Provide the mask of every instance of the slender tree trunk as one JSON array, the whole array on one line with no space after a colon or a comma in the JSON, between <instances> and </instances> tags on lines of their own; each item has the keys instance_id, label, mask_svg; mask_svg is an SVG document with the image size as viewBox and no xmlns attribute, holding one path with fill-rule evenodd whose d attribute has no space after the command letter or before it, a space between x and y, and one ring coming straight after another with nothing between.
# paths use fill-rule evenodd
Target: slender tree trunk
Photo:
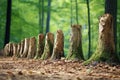
<instances>
[{"instance_id":1,"label":"slender tree trunk","mask_svg":"<svg viewBox=\"0 0 120 80\"><path fill-rule=\"evenodd\" d=\"M73 14L72 9L73 11L72 4L72 0L71 1L71 7L70 12L71 10L71 16L70 23L71 25L69 26L72 26L73 20L72 22L73 16Z\"/></svg>"},{"instance_id":2,"label":"slender tree trunk","mask_svg":"<svg viewBox=\"0 0 120 80\"><path fill-rule=\"evenodd\" d=\"M42 28L42 32L43 34L44 24L44 0L42 0L42 18L41 16L42 20L41 22Z\"/></svg>"},{"instance_id":3,"label":"slender tree trunk","mask_svg":"<svg viewBox=\"0 0 120 80\"><path fill-rule=\"evenodd\" d=\"M90 21L90 11L89 4L89 0L86 0L87 4L88 16L88 41L89 39L88 48L88 58L90 58L91 54L91 34Z\"/></svg>"},{"instance_id":4,"label":"slender tree trunk","mask_svg":"<svg viewBox=\"0 0 120 80\"><path fill-rule=\"evenodd\" d=\"M113 26L114 30L113 28L114 35L114 39L115 47L115 53L117 53L117 0L105 0L105 13L108 13L112 15L113 17Z\"/></svg>"},{"instance_id":5,"label":"slender tree trunk","mask_svg":"<svg viewBox=\"0 0 120 80\"><path fill-rule=\"evenodd\" d=\"M42 56L44 49L44 34L39 34L38 37L38 43L37 52L35 58L36 59L42 58L40 57Z\"/></svg>"},{"instance_id":6,"label":"slender tree trunk","mask_svg":"<svg viewBox=\"0 0 120 80\"><path fill-rule=\"evenodd\" d=\"M43 33L44 23L44 0L39 0L39 33Z\"/></svg>"},{"instance_id":7,"label":"slender tree trunk","mask_svg":"<svg viewBox=\"0 0 120 80\"><path fill-rule=\"evenodd\" d=\"M50 27L50 17L51 5L51 0L48 0L48 6L47 15L46 28L46 33L49 32L49 27L50 29L49 25Z\"/></svg>"},{"instance_id":8,"label":"slender tree trunk","mask_svg":"<svg viewBox=\"0 0 120 80\"><path fill-rule=\"evenodd\" d=\"M90 59L83 63L86 64L87 64L91 62L92 61L111 61L109 62L113 61L111 62L117 61L117 55L115 53L115 46L114 42L113 27L113 17L109 14L105 14L100 18L99 23L99 35L98 44L96 52L92 55Z\"/></svg>"},{"instance_id":9,"label":"slender tree trunk","mask_svg":"<svg viewBox=\"0 0 120 80\"><path fill-rule=\"evenodd\" d=\"M6 26L5 30L6 28L5 32L5 36L4 45L8 43L9 43L10 39L10 31L11 19L11 10L12 4L12 0L7 0L7 9L6 22Z\"/></svg>"},{"instance_id":10,"label":"slender tree trunk","mask_svg":"<svg viewBox=\"0 0 120 80\"><path fill-rule=\"evenodd\" d=\"M71 59L80 60L84 59L83 55L82 46L82 41L81 37L82 39L81 32L81 26L79 25L73 25L72 27L71 25L71 30L70 43L69 54L67 55L67 59Z\"/></svg>"},{"instance_id":11,"label":"slender tree trunk","mask_svg":"<svg viewBox=\"0 0 120 80\"><path fill-rule=\"evenodd\" d=\"M57 30L55 41L53 51L51 58L51 59L55 60L56 59L61 59L62 56L63 58L64 54L64 35L62 31L63 30Z\"/></svg>"},{"instance_id":12,"label":"slender tree trunk","mask_svg":"<svg viewBox=\"0 0 120 80\"><path fill-rule=\"evenodd\" d=\"M75 1L76 3L76 20L78 26L78 4L77 0Z\"/></svg>"},{"instance_id":13,"label":"slender tree trunk","mask_svg":"<svg viewBox=\"0 0 120 80\"><path fill-rule=\"evenodd\" d=\"M42 53L41 59L46 60L44 59L49 59L51 56L53 51L54 39L54 34L49 32L46 34L45 43L45 45L43 55Z\"/></svg>"},{"instance_id":14,"label":"slender tree trunk","mask_svg":"<svg viewBox=\"0 0 120 80\"><path fill-rule=\"evenodd\" d=\"M39 8L38 6L39 10L39 33L42 33L43 29L42 31L42 22L41 24L42 21L41 16L42 18L41 11L41 3L40 5L41 1L42 0L39 0L38 5L39 3Z\"/></svg>"}]
</instances>

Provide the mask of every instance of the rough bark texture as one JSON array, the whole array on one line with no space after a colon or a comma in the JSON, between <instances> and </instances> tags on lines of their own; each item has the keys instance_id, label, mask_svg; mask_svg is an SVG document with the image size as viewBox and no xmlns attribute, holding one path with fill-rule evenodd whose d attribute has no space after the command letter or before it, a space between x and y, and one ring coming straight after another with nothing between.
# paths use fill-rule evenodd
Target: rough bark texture
<instances>
[{"instance_id":1,"label":"rough bark texture","mask_svg":"<svg viewBox=\"0 0 120 80\"><path fill-rule=\"evenodd\" d=\"M38 37L38 43L37 52L35 58L36 59L40 58L42 56L44 49L44 34L39 34Z\"/></svg>"},{"instance_id":2,"label":"rough bark texture","mask_svg":"<svg viewBox=\"0 0 120 80\"><path fill-rule=\"evenodd\" d=\"M11 43L6 44L4 48L4 56L13 56L13 48L12 44L14 43L9 42Z\"/></svg>"},{"instance_id":3,"label":"rough bark texture","mask_svg":"<svg viewBox=\"0 0 120 80\"><path fill-rule=\"evenodd\" d=\"M66 58L68 59L72 59L79 60L83 59L82 45L81 36L82 38L81 33L81 26L79 25L74 25L72 26L71 27L71 32L70 41L70 45L69 52Z\"/></svg>"},{"instance_id":4,"label":"rough bark texture","mask_svg":"<svg viewBox=\"0 0 120 80\"><path fill-rule=\"evenodd\" d=\"M23 54L20 56L23 58L27 57L28 53L29 46L30 42L29 44L30 41L29 38L25 38L24 47Z\"/></svg>"},{"instance_id":5,"label":"rough bark texture","mask_svg":"<svg viewBox=\"0 0 120 80\"><path fill-rule=\"evenodd\" d=\"M21 44L20 52L20 56L21 58L24 50L24 46L25 40L22 40L20 44Z\"/></svg>"},{"instance_id":6,"label":"rough bark texture","mask_svg":"<svg viewBox=\"0 0 120 80\"><path fill-rule=\"evenodd\" d=\"M4 50L4 56L9 56L10 51L9 50L9 43L5 45Z\"/></svg>"},{"instance_id":7,"label":"rough bark texture","mask_svg":"<svg viewBox=\"0 0 120 80\"><path fill-rule=\"evenodd\" d=\"M54 34L49 32L46 34L45 43L45 45L43 55L42 53L41 59L45 59L43 60L50 58L52 54L54 41Z\"/></svg>"},{"instance_id":8,"label":"rough bark texture","mask_svg":"<svg viewBox=\"0 0 120 80\"><path fill-rule=\"evenodd\" d=\"M29 48L27 57L28 59L33 58L35 57L36 49L36 41L35 37L32 37L31 39L30 37Z\"/></svg>"},{"instance_id":9,"label":"rough bark texture","mask_svg":"<svg viewBox=\"0 0 120 80\"><path fill-rule=\"evenodd\" d=\"M57 32L54 45L53 52L51 58L51 59L55 60L56 59L62 59L60 58L64 56L64 35L62 31L63 30L57 30Z\"/></svg>"},{"instance_id":10,"label":"rough bark texture","mask_svg":"<svg viewBox=\"0 0 120 80\"><path fill-rule=\"evenodd\" d=\"M20 55L21 43L18 43L17 46L17 55L18 53L17 57L20 57Z\"/></svg>"},{"instance_id":11,"label":"rough bark texture","mask_svg":"<svg viewBox=\"0 0 120 80\"><path fill-rule=\"evenodd\" d=\"M12 44L13 48L13 57L18 57L17 50L17 44L15 43Z\"/></svg>"},{"instance_id":12,"label":"rough bark texture","mask_svg":"<svg viewBox=\"0 0 120 80\"><path fill-rule=\"evenodd\" d=\"M114 35L113 37L113 17L109 14L105 14L100 18L99 23L99 32L98 45L96 51L89 60L88 60L84 63L87 64L92 61L116 61L117 58L115 52Z\"/></svg>"},{"instance_id":13,"label":"rough bark texture","mask_svg":"<svg viewBox=\"0 0 120 80\"><path fill-rule=\"evenodd\" d=\"M4 49L1 49L0 52L0 56L4 56Z\"/></svg>"}]
</instances>

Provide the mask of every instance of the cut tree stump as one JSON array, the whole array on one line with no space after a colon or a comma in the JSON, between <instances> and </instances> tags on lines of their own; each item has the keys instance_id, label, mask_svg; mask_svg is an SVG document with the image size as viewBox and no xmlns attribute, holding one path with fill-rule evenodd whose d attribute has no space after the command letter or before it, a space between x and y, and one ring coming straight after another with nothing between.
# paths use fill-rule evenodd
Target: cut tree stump
<instances>
[{"instance_id":1,"label":"cut tree stump","mask_svg":"<svg viewBox=\"0 0 120 80\"><path fill-rule=\"evenodd\" d=\"M103 17L102 15L99 21L99 33L98 44L97 48L95 52L91 57L91 58L84 62L84 64L88 64L92 61L107 61L110 62L108 61L112 62L117 61L118 57L117 59L117 54L115 54L115 46L114 42L113 27L113 19L112 15L108 14L104 14Z\"/></svg>"},{"instance_id":2,"label":"cut tree stump","mask_svg":"<svg viewBox=\"0 0 120 80\"><path fill-rule=\"evenodd\" d=\"M13 56L13 47L11 42L9 42L9 43L5 45L4 50L4 54L2 55L7 56Z\"/></svg>"},{"instance_id":3,"label":"cut tree stump","mask_svg":"<svg viewBox=\"0 0 120 80\"><path fill-rule=\"evenodd\" d=\"M70 41L70 45L69 52L66 58L66 59L79 60L80 60L84 59L83 55L82 46L82 41L81 37L82 39L81 32L81 26L79 25L74 25L72 26L71 27L71 32Z\"/></svg>"},{"instance_id":4,"label":"cut tree stump","mask_svg":"<svg viewBox=\"0 0 120 80\"><path fill-rule=\"evenodd\" d=\"M4 50L4 56L9 56L10 52L9 47L9 43L5 45Z\"/></svg>"},{"instance_id":5,"label":"cut tree stump","mask_svg":"<svg viewBox=\"0 0 120 80\"><path fill-rule=\"evenodd\" d=\"M30 59L34 58L36 53L36 41L35 37L31 37L33 38L30 38L29 47L27 58Z\"/></svg>"},{"instance_id":6,"label":"cut tree stump","mask_svg":"<svg viewBox=\"0 0 120 80\"><path fill-rule=\"evenodd\" d=\"M22 58L26 58L28 54L29 45L30 43L29 44L30 40L29 38L25 38L24 47L23 54L21 56Z\"/></svg>"},{"instance_id":7,"label":"cut tree stump","mask_svg":"<svg viewBox=\"0 0 120 80\"><path fill-rule=\"evenodd\" d=\"M20 57L20 55L21 43L18 43L17 48L17 55L18 53L17 57Z\"/></svg>"},{"instance_id":8,"label":"cut tree stump","mask_svg":"<svg viewBox=\"0 0 120 80\"><path fill-rule=\"evenodd\" d=\"M15 43L12 44L13 48L13 57L18 57L17 50L17 44Z\"/></svg>"},{"instance_id":9,"label":"cut tree stump","mask_svg":"<svg viewBox=\"0 0 120 80\"><path fill-rule=\"evenodd\" d=\"M20 56L21 58L24 50L24 46L25 40L22 40L20 43L21 47L20 48Z\"/></svg>"},{"instance_id":10,"label":"cut tree stump","mask_svg":"<svg viewBox=\"0 0 120 80\"><path fill-rule=\"evenodd\" d=\"M57 59L61 59L62 56L63 58L64 54L64 35L62 31L63 30L57 30L57 32L54 45L53 52L51 58L53 60Z\"/></svg>"},{"instance_id":11,"label":"cut tree stump","mask_svg":"<svg viewBox=\"0 0 120 80\"><path fill-rule=\"evenodd\" d=\"M40 57L42 56L44 49L44 34L39 34L38 37L38 43L37 52L35 58L36 59L42 58Z\"/></svg>"},{"instance_id":12,"label":"cut tree stump","mask_svg":"<svg viewBox=\"0 0 120 80\"><path fill-rule=\"evenodd\" d=\"M43 55L42 53L41 59L46 60L44 59L49 59L51 57L53 49L54 41L54 34L49 32L46 34L45 43L45 45Z\"/></svg>"}]
</instances>

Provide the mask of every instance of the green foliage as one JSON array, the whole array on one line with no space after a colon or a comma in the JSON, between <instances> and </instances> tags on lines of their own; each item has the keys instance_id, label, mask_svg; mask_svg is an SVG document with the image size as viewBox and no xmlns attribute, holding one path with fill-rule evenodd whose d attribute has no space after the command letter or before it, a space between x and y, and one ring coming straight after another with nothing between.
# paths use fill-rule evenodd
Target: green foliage
<instances>
[{"instance_id":1,"label":"green foliage","mask_svg":"<svg viewBox=\"0 0 120 80\"><path fill-rule=\"evenodd\" d=\"M120 61L120 3L119 5L120 1L120 0L118 0L118 4L117 9L118 7L117 12L117 53Z\"/></svg>"},{"instance_id":2,"label":"green foliage","mask_svg":"<svg viewBox=\"0 0 120 80\"><path fill-rule=\"evenodd\" d=\"M29 37L36 36L39 34L39 30L42 26L39 25L39 8L41 8L41 4L39 7L39 0L13 0L12 3L12 17L10 39L13 42L19 42L26 37ZM75 20L76 13L75 9L76 5L75 4L75 0L71 0L74 2L71 4L70 0L52 0L51 5L51 12L50 27L50 31L54 33L55 34L57 29L59 29L63 30L65 38L64 40L65 40L64 44L65 56L68 52L69 45L70 31L70 27L71 23L70 22L71 17L71 13L70 9L72 4L73 10L73 24L76 24L76 18ZM98 19L103 13L104 15L104 1L106 0L90 0L90 14L91 20L90 18L91 26L91 43L92 41L91 49L92 49L91 53L93 53L95 50L97 45L98 33ZM86 0L78 0L78 17L79 21L78 22L81 26L82 24L82 44L83 52L86 60L88 57L88 24L87 20L88 18L87 13L87 9ZM7 0L0 0L0 48L2 48L4 43L5 28L6 16L6 8ZM119 30L120 22L120 1L118 0L118 6L117 25L117 43L118 41L117 48L119 54L120 52L120 28ZM47 1L49 0L44 0L44 27L43 31L45 34L46 19L47 5Z\"/></svg>"},{"instance_id":3,"label":"green foliage","mask_svg":"<svg viewBox=\"0 0 120 80\"><path fill-rule=\"evenodd\" d=\"M2 48L4 44L4 37L5 33L4 35L5 31L5 27L6 19L6 14L7 2L6 1L8 0L0 0L0 48Z\"/></svg>"}]
</instances>

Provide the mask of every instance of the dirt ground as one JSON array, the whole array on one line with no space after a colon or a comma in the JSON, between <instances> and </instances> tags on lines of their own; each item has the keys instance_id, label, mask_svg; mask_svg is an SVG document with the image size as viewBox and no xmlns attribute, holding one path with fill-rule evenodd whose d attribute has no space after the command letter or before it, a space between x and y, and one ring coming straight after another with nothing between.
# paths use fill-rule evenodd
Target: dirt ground
<instances>
[{"instance_id":1,"label":"dirt ground","mask_svg":"<svg viewBox=\"0 0 120 80\"><path fill-rule=\"evenodd\" d=\"M6 58L0 57L0 80L120 80L120 65L118 65L113 63L111 64L105 63L99 62L101 63L95 62L90 63L92 64L85 66L86 65L82 65L82 61L78 61L66 60L65 59L52 61L50 60L38 60L30 59L12 58Z\"/></svg>"}]
</instances>

